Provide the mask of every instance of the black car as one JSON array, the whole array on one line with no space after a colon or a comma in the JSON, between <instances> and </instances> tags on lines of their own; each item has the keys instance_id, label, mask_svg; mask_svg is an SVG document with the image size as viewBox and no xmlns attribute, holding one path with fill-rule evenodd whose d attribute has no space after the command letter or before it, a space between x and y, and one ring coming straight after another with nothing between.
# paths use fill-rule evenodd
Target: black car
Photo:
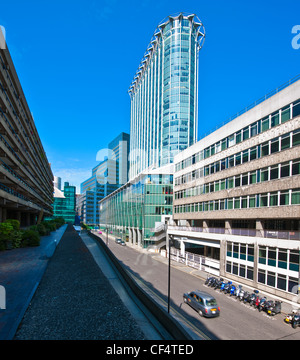
<instances>
[{"instance_id":1,"label":"black car","mask_svg":"<svg viewBox=\"0 0 300 360\"><path fill-rule=\"evenodd\" d=\"M198 290L187 293L186 292L183 296L183 301L189 305L193 308L198 312L200 316L209 317L216 317L220 315L220 308L217 304L216 299L211 295L205 292Z\"/></svg>"}]
</instances>

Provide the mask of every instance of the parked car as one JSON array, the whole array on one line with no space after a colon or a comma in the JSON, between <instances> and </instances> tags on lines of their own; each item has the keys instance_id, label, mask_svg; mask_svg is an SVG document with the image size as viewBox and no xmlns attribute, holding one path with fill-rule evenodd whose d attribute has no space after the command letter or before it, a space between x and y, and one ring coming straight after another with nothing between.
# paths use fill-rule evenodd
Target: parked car
<instances>
[{"instance_id":1,"label":"parked car","mask_svg":"<svg viewBox=\"0 0 300 360\"><path fill-rule=\"evenodd\" d=\"M183 297L183 301L189 305L193 308L198 312L200 316L209 317L216 317L220 315L220 308L217 304L216 300L213 296L208 293L198 290L187 293L184 293Z\"/></svg>"}]
</instances>

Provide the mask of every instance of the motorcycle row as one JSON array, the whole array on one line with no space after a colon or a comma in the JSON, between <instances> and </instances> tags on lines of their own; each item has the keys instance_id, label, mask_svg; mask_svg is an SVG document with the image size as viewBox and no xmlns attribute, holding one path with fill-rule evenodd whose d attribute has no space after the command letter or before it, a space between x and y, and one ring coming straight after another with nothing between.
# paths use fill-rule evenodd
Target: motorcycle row
<instances>
[{"instance_id":1,"label":"motorcycle row","mask_svg":"<svg viewBox=\"0 0 300 360\"><path fill-rule=\"evenodd\" d=\"M208 276L205 282L207 286L215 289L215 290L219 289L219 291L229 295L230 296L234 296L242 302L244 303L248 303L255 308L260 312L263 311L272 316L281 313L281 301L268 300L265 296L259 298L259 291L255 289L252 293L243 289L241 285L236 286L230 281L227 282L220 278L219 279L213 276ZM284 321L291 324L293 328L300 326L300 310L294 310L285 317Z\"/></svg>"}]
</instances>

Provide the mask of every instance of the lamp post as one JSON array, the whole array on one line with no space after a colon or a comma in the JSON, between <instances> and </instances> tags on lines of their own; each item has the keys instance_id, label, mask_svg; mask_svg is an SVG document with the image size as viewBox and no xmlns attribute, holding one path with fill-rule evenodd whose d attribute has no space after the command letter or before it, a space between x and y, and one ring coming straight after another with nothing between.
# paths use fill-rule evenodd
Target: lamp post
<instances>
[{"instance_id":1,"label":"lamp post","mask_svg":"<svg viewBox=\"0 0 300 360\"><path fill-rule=\"evenodd\" d=\"M167 233L168 247L168 314L170 311L170 279L171 259L171 254L170 252L172 240Z\"/></svg>"}]
</instances>

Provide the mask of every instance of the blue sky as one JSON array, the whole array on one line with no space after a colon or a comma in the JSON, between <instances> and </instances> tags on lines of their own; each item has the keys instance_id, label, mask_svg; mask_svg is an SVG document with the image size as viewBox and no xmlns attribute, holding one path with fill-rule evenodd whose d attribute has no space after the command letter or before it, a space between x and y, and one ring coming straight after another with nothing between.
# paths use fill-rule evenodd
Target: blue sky
<instances>
[{"instance_id":1,"label":"blue sky","mask_svg":"<svg viewBox=\"0 0 300 360\"><path fill-rule=\"evenodd\" d=\"M96 157L98 151L107 147L108 143L122 131L130 133L130 99L127 91L158 23L167 16L179 12L195 13L202 21L206 30L206 39L199 57L199 137L203 137L240 110L300 73L300 50L292 48L292 28L300 23L300 0L209 1L193 0L162 0L158 1L142 0L121 1L117 0L50 0L28 1L0 1L0 25L5 26L7 43L49 161L54 174L76 186L79 193L81 182L91 176L91 169L97 164Z\"/></svg>"}]
</instances>

